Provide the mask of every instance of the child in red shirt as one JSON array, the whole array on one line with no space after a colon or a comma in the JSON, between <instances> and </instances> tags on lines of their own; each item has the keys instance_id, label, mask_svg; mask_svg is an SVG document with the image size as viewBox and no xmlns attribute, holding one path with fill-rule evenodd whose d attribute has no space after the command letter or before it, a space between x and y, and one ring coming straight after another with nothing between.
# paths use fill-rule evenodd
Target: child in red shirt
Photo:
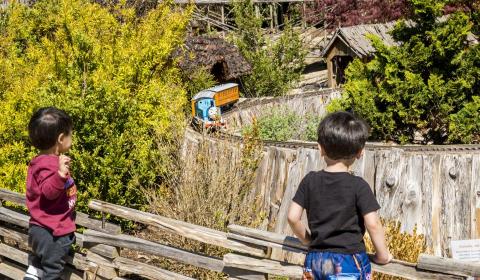
<instances>
[{"instance_id":1,"label":"child in red shirt","mask_svg":"<svg viewBox=\"0 0 480 280\"><path fill-rule=\"evenodd\" d=\"M70 158L64 155L71 147L73 124L69 116L63 111L53 107L42 108L35 112L30 121L28 127L30 140L35 147L40 150L39 154L31 160L28 168L26 198L26 202L30 215L30 224L28 234L28 241L33 253L29 255L29 266L23 280L55 280L60 279L65 263L64 257L68 254L70 247L75 241L74 233L76 229L75 222L76 187L70 175Z\"/></svg>"}]
</instances>

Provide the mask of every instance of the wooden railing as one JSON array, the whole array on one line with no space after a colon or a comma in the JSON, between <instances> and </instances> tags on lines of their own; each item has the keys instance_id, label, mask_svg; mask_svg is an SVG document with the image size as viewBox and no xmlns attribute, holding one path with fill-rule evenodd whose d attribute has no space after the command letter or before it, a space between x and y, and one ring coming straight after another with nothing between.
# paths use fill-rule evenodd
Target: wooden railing
<instances>
[{"instance_id":1,"label":"wooden railing","mask_svg":"<svg viewBox=\"0 0 480 280\"><path fill-rule=\"evenodd\" d=\"M203 243L225 248L232 251L221 258L208 256L161 244L121 233L120 227L102 220L94 219L83 213L77 213L77 224L86 230L81 233L76 233L77 244L81 249L68 258L64 279L119 279L126 275L137 275L151 279L193 279L185 276L150 265L135 261L121 256L120 249L125 248L173 260L198 267L227 274L230 279L265 279L270 275L277 275L297 279L302 277L301 261L296 263L288 263L281 259L283 255L278 253L286 251L300 260L304 258L307 248L296 238L275 233L233 225L228 226L228 233L136 210L97 200L93 200L88 204L91 209L132 221L155 227L162 231L198 241ZM26 233L29 217L3 202L0 211L0 274L13 279L22 279L28 262L28 237ZM389 264L381 266L372 264L374 271L407 279L464 279L468 276L480 276L480 265L468 264L422 254L417 265L396 260ZM0 200L22 206L26 205L24 195L6 190L0 189Z\"/></svg>"}]
</instances>

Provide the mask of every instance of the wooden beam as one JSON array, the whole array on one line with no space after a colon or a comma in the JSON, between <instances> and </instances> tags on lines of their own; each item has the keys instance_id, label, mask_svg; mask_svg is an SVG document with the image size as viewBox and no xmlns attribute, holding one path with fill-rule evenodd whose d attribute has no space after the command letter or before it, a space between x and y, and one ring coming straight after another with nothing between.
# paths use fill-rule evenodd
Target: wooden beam
<instances>
[{"instance_id":1,"label":"wooden beam","mask_svg":"<svg viewBox=\"0 0 480 280\"><path fill-rule=\"evenodd\" d=\"M134 237L122 234L118 235L111 235L91 230L87 230L84 232L85 242L98 243L121 247L168 258L184 263L211 270L219 272L222 272L224 267L222 260L190 252L180 249L160 244Z\"/></svg>"},{"instance_id":2,"label":"wooden beam","mask_svg":"<svg viewBox=\"0 0 480 280\"><path fill-rule=\"evenodd\" d=\"M6 208L4 207L0 207L0 221L3 221L13 225L16 225L24 228L28 228L29 224L29 216L23 214Z\"/></svg>"},{"instance_id":3,"label":"wooden beam","mask_svg":"<svg viewBox=\"0 0 480 280\"><path fill-rule=\"evenodd\" d=\"M94 253L90 251L88 251L86 256L86 260L93 263L97 264L97 269L93 271L95 274L103 277L107 279L112 279L119 276L118 271L113 263L113 260L104 257L100 255Z\"/></svg>"},{"instance_id":4,"label":"wooden beam","mask_svg":"<svg viewBox=\"0 0 480 280\"><path fill-rule=\"evenodd\" d=\"M117 225L110 223L104 223L100 220L95 219L91 218L86 214L81 212L76 212L76 224L80 226L110 233L117 234L121 233L121 227ZM26 207L26 199L24 194L22 194L8 190L4 189L0 189L0 199L3 200L15 203L15 204Z\"/></svg>"},{"instance_id":5,"label":"wooden beam","mask_svg":"<svg viewBox=\"0 0 480 280\"><path fill-rule=\"evenodd\" d=\"M433 273L425 271L418 271L415 267L407 266L401 264L395 263L390 263L386 265L378 265L372 262L372 269L374 272L386 274L386 275L399 277L403 279L414 280L434 280L438 279L447 280L463 280L466 278L452 275L448 275L440 273Z\"/></svg>"},{"instance_id":6,"label":"wooden beam","mask_svg":"<svg viewBox=\"0 0 480 280\"><path fill-rule=\"evenodd\" d=\"M247 243L254 244L267 247L270 254L266 257L273 260L286 261L284 251L289 252L288 257L288 261L293 264L304 265L305 257L307 253L306 251L272 242L262 240L244 236L232 233L228 233L228 238L233 239Z\"/></svg>"},{"instance_id":7,"label":"wooden beam","mask_svg":"<svg viewBox=\"0 0 480 280\"><path fill-rule=\"evenodd\" d=\"M111 259L115 258L119 256L119 252L117 248L112 246L110 246L103 244L90 244L83 239L85 239L84 235L79 233L75 233L76 237L76 242L80 247L85 248L97 254L107 258Z\"/></svg>"},{"instance_id":8,"label":"wooden beam","mask_svg":"<svg viewBox=\"0 0 480 280\"><path fill-rule=\"evenodd\" d=\"M22 267L12 262L7 261L3 261L0 265L0 275L3 275L9 277L6 279L22 280L25 274L25 268Z\"/></svg>"},{"instance_id":9,"label":"wooden beam","mask_svg":"<svg viewBox=\"0 0 480 280\"><path fill-rule=\"evenodd\" d=\"M293 265L286 263L265 259L259 259L230 253L224 256L224 262L226 266L234 267L238 268L251 270L269 274L289 277L296 278L301 278L303 273L302 267L298 265Z\"/></svg>"},{"instance_id":10,"label":"wooden beam","mask_svg":"<svg viewBox=\"0 0 480 280\"><path fill-rule=\"evenodd\" d=\"M26 265L28 265L28 253L22 251L13 247L11 247L5 244L0 244L0 255L13 261Z\"/></svg>"},{"instance_id":11,"label":"wooden beam","mask_svg":"<svg viewBox=\"0 0 480 280\"><path fill-rule=\"evenodd\" d=\"M230 239L237 240L246 243L253 244L270 248L276 248L291 252L300 253L304 255L305 255L307 251L292 247L291 247L277 243L272 242L254 238L241 235L233 233L228 233L227 236Z\"/></svg>"},{"instance_id":12,"label":"wooden beam","mask_svg":"<svg viewBox=\"0 0 480 280\"><path fill-rule=\"evenodd\" d=\"M24 233L5 227L1 225L0 226L0 236L6 237L18 243L20 243L25 246L28 247L28 235Z\"/></svg>"},{"instance_id":13,"label":"wooden beam","mask_svg":"<svg viewBox=\"0 0 480 280\"><path fill-rule=\"evenodd\" d=\"M228 230L232 233L249 237L274 243L301 250L302 251L308 251L308 246L303 245L298 238L293 237L282 234L265 231L241 226L237 225L229 225Z\"/></svg>"},{"instance_id":14,"label":"wooden beam","mask_svg":"<svg viewBox=\"0 0 480 280\"><path fill-rule=\"evenodd\" d=\"M0 207L0 220L11 224L25 228L28 228L29 224L29 218L28 216L6 208L4 207ZM87 248L91 251L106 257L113 258L119 256L118 250L114 247L101 244L88 246L86 243L84 247L83 235L79 233L75 233L76 239L76 243L78 246ZM0 227L0 236L5 236L5 237L14 239L17 242L22 242L28 246L28 237L27 235L11 229L7 227Z\"/></svg>"},{"instance_id":15,"label":"wooden beam","mask_svg":"<svg viewBox=\"0 0 480 280\"><path fill-rule=\"evenodd\" d=\"M264 280L268 279L268 275L264 273L248 270L225 266L224 270L223 272L228 275L228 280Z\"/></svg>"},{"instance_id":16,"label":"wooden beam","mask_svg":"<svg viewBox=\"0 0 480 280\"><path fill-rule=\"evenodd\" d=\"M5 189L1 189L0 187L0 199L6 201L12 202L18 205L26 206L25 205L25 203L26 199L24 194L22 194Z\"/></svg>"},{"instance_id":17,"label":"wooden beam","mask_svg":"<svg viewBox=\"0 0 480 280\"><path fill-rule=\"evenodd\" d=\"M467 262L456 260L450 258L438 257L424 254L420 254L418 261L417 266L420 269L433 271L461 276L465 276L480 277L480 264L471 262Z\"/></svg>"},{"instance_id":18,"label":"wooden beam","mask_svg":"<svg viewBox=\"0 0 480 280\"><path fill-rule=\"evenodd\" d=\"M264 250L254 245L250 245L227 238L227 233L192 224L137 210L109 203L96 200L90 200L89 207L94 210L102 211L119 217L149 225L154 226L169 233L177 234L181 236L209 244L229 249L235 251L255 256L262 257L266 255Z\"/></svg>"},{"instance_id":19,"label":"wooden beam","mask_svg":"<svg viewBox=\"0 0 480 280\"><path fill-rule=\"evenodd\" d=\"M28 253L15 248L9 246L5 244L0 244L0 254L8 259L24 265L28 267ZM64 273L65 279L78 280L82 280L81 273L77 270L69 266L65 266ZM83 269L88 269L89 267L85 260L78 255L76 261L73 262L78 264L77 265ZM25 272L25 268L22 268L22 274L20 279L22 279ZM7 263L9 262L4 260L2 263ZM9 277L12 275L4 274ZM17 268L21 268L18 265Z\"/></svg>"},{"instance_id":20,"label":"wooden beam","mask_svg":"<svg viewBox=\"0 0 480 280\"><path fill-rule=\"evenodd\" d=\"M140 276L145 277L149 279L180 280L195 280L192 278L169 271L150 265L135 261L125 258L121 257L117 257L114 261L116 267L123 271L136 274Z\"/></svg>"}]
</instances>

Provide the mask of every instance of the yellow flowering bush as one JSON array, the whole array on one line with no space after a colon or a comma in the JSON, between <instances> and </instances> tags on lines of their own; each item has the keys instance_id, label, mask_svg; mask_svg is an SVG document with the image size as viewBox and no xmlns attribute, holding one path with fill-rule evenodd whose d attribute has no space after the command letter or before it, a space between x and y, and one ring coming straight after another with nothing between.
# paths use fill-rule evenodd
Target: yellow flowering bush
<instances>
[{"instance_id":1,"label":"yellow flowering bush","mask_svg":"<svg viewBox=\"0 0 480 280\"><path fill-rule=\"evenodd\" d=\"M36 153L29 143L26 126L34 110L44 106L54 106L64 109L74 120L74 145L69 154L73 160L72 172L79 190L79 204L84 210L89 198L97 198L128 206L139 207L145 203L140 187L153 187L159 184L171 169L178 136L182 134L185 121L184 108L186 101L186 92L172 52L182 45L190 13L190 8L182 9L167 1L138 18L134 10L121 3L107 8L85 0L59 0L55 1L37 1L30 7L13 2L0 9L0 187L24 192L27 163Z\"/></svg>"}]
</instances>

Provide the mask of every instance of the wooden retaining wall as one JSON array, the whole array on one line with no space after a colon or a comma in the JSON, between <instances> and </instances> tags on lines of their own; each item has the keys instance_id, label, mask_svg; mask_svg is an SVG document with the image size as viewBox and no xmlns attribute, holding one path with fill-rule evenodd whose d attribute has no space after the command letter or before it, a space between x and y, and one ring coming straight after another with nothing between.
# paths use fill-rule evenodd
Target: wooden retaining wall
<instances>
[{"instance_id":1,"label":"wooden retaining wall","mask_svg":"<svg viewBox=\"0 0 480 280\"><path fill-rule=\"evenodd\" d=\"M450 240L480 238L480 209L480 150L440 152L411 152L398 147L386 148L377 148L370 146L352 168L354 174L362 177L370 184L381 206L380 214L383 218L401 221L403 230L410 232L417 226L417 233L425 234L428 246L433 249L436 256L449 256ZM265 146L263 157L256 172L254 187L245 203L252 203L261 197L258 207L268 217L262 225L263 229L289 235L292 233L287 222L287 210L301 180L308 172L323 169L325 165L316 149L306 148L293 149L270 146ZM201 137L197 134L189 132L186 138L184 149L189 151L189 156L194 157L197 145L203 141L211 146L213 151L220 141L227 142L229 141ZM239 149L236 143L230 143L231 149L227 151L228 144L222 145L222 153L231 153L233 158L238 158Z\"/></svg>"},{"instance_id":2,"label":"wooden retaining wall","mask_svg":"<svg viewBox=\"0 0 480 280\"><path fill-rule=\"evenodd\" d=\"M441 146L435 149L427 147L424 151L418 151L399 146L388 147L374 144L368 144L364 155L353 167L354 174L362 177L370 184L381 206L380 215L385 218L402 222L402 230L410 232L417 226L417 233L425 234L428 245L437 256L449 256L450 240L480 238L480 148L466 145L466 149L458 149ZM263 157L255 176L255 189L249 194L247 203L253 203L259 197L263 198L257 207L266 214L267 218L262 225L263 229L285 234L292 234L286 220L286 214L292 198L300 181L308 172L323 169L324 163L314 145L305 147L291 148L272 146L264 146ZM302 94L277 98L252 100L239 105L238 108L226 114L227 122L237 128L250 123L254 117L264 114L274 107L287 107L301 114L313 113L324 114L327 102L338 95L337 91L328 90L315 94ZM210 150L214 151L220 141L226 142L221 149L221 153L230 153L232 158L238 158L240 150L236 143L202 136L191 130L187 130L183 149L186 160L194 158L199 143L205 142L211 146Z\"/></svg>"}]
</instances>

